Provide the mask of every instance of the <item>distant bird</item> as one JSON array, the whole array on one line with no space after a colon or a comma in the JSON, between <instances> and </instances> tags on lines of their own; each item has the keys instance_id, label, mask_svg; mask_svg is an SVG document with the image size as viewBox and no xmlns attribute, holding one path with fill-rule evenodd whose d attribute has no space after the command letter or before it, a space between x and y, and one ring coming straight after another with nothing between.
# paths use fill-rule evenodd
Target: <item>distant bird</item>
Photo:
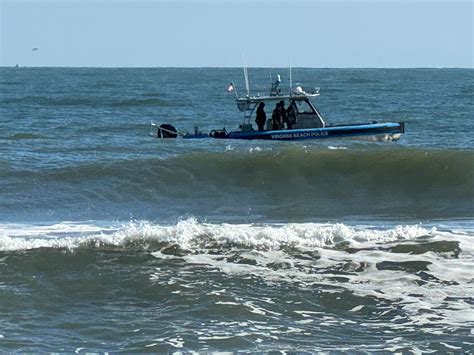
<instances>
[{"instance_id":1,"label":"distant bird","mask_svg":"<svg viewBox=\"0 0 474 355\"><path fill-rule=\"evenodd\" d=\"M34 47L36 48L32 48L32 51L38 51L38 48Z\"/></svg>"}]
</instances>

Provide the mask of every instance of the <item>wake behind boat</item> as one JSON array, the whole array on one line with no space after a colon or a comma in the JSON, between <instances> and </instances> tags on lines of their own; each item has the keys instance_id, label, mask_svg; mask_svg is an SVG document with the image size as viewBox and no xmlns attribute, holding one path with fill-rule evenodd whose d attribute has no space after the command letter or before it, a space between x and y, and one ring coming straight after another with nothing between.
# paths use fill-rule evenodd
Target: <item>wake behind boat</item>
<instances>
[{"instance_id":1,"label":"wake behind boat","mask_svg":"<svg viewBox=\"0 0 474 355\"><path fill-rule=\"evenodd\" d=\"M172 124L158 125L151 121L152 127L156 129L156 137L161 138L175 138L180 136L186 139L205 138L258 140L300 140L334 138L341 138L360 139L376 141L397 141L405 131L404 122L392 122L380 123L375 121L364 123L356 123L337 125L328 125L318 110L309 99L320 96L319 88L307 93L300 84L292 88L290 71L290 89L288 94L283 94L279 88L281 81L279 74L276 81L271 86L269 96L250 96L247 76L245 68L244 71L247 91L247 95L243 97L238 96L235 86L231 81L228 87L228 92L235 92L235 100L239 111L243 112L243 122L239 126L238 130L229 132L225 129L212 130L208 133L200 132L196 126L193 133L179 133ZM264 110L271 104L276 104L270 118Z\"/></svg>"}]
</instances>

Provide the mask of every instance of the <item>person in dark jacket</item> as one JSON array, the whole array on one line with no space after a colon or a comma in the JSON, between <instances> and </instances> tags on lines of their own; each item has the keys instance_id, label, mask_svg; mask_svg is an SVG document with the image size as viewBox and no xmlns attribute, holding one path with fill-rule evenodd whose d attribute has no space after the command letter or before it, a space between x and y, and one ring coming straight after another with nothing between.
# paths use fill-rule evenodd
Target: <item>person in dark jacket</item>
<instances>
[{"instance_id":1,"label":"person in dark jacket","mask_svg":"<svg viewBox=\"0 0 474 355\"><path fill-rule=\"evenodd\" d=\"M256 118L255 122L257 123L258 129L260 131L264 131L265 129L266 118L266 114L264 109L265 105L263 102L260 102L257 108L256 114Z\"/></svg>"},{"instance_id":2,"label":"person in dark jacket","mask_svg":"<svg viewBox=\"0 0 474 355\"><path fill-rule=\"evenodd\" d=\"M286 113L287 121L287 129L292 129L292 125L296 123L296 113L292 103L291 101L290 104L287 109Z\"/></svg>"},{"instance_id":3,"label":"person in dark jacket","mask_svg":"<svg viewBox=\"0 0 474 355\"><path fill-rule=\"evenodd\" d=\"M272 129L275 130L279 130L280 128L280 103L277 103L275 109L273 110L272 117Z\"/></svg>"},{"instance_id":4,"label":"person in dark jacket","mask_svg":"<svg viewBox=\"0 0 474 355\"><path fill-rule=\"evenodd\" d=\"M284 126L287 121L287 113L285 107L284 101L283 100L279 102L279 108L278 112L279 118L278 123L279 125L279 129L284 129Z\"/></svg>"}]
</instances>

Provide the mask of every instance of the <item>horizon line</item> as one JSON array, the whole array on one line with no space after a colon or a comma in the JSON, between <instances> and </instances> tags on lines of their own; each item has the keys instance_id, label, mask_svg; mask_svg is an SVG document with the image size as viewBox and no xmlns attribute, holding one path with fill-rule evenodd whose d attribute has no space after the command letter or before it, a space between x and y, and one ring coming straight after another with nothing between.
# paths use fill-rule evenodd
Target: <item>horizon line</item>
<instances>
[{"instance_id":1,"label":"horizon line","mask_svg":"<svg viewBox=\"0 0 474 355\"><path fill-rule=\"evenodd\" d=\"M17 64L15 65L0 65L0 68L11 68L15 69L32 68L59 68L64 69L68 68L73 69L84 69L88 68L93 69L242 69L242 66L48 66L32 66ZM394 67L372 66L344 66L336 67L322 66L318 67L304 66L295 66L291 69L474 69L474 66L469 67L449 66L443 66L439 67L431 66L412 66L414 67L406 66ZM268 66L248 66L249 69L288 69L288 67Z\"/></svg>"}]
</instances>

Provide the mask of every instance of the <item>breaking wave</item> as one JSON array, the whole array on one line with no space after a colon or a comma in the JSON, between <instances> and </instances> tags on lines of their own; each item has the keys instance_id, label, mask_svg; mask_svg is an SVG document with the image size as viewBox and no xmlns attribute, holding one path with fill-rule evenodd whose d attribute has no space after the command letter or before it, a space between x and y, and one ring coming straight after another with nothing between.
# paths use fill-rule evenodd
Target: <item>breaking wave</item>
<instances>
[{"instance_id":1,"label":"breaking wave","mask_svg":"<svg viewBox=\"0 0 474 355\"><path fill-rule=\"evenodd\" d=\"M104 264L116 255L131 258L135 255L148 255L142 262L154 258L160 267L149 265L149 282L166 287L173 285L183 294L195 291L197 275L207 272L213 274L218 273L234 277L250 275L268 285L295 285L303 292L310 292L314 287L327 293L329 308L337 295L345 300L345 311L358 313L377 307L381 318L386 314L386 327L392 331L423 325L427 333L444 331L450 327L464 331L472 325L472 300L467 296L472 288L474 250L472 241L474 230L468 228L460 230L430 228L419 225L402 225L384 228L362 225L299 223L277 224L219 224L203 223L191 218L172 225L163 225L146 222L132 222L119 226L103 226L93 223L64 222L52 225L0 225L0 257L18 270L48 269L53 259L57 268L66 267L73 259L75 267L105 258ZM241 307L240 303L230 302L225 289L216 294L224 304ZM252 304L250 312L266 315L271 310ZM394 323L390 321L401 310L405 317ZM173 267L178 262L181 270L191 270L178 275ZM423 307L430 304L430 312Z\"/></svg>"},{"instance_id":2,"label":"breaking wave","mask_svg":"<svg viewBox=\"0 0 474 355\"><path fill-rule=\"evenodd\" d=\"M269 224L216 224L199 222L193 217L171 225L163 225L142 221L103 226L96 223L66 222L48 225L0 224L0 251L29 250L43 248L57 248L74 249L84 247L140 247L146 249L153 247L173 246L190 253L217 247L227 248L236 247L255 250L304 249L311 248L346 249L352 247L360 247L365 244L402 242L424 237L431 237L439 232L434 228L425 228L419 225L396 226L392 228L382 229L369 226L352 226L340 223L332 224L307 223Z\"/></svg>"},{"instance_id":3,"label":"breaking wave","mask_svg":"<svg viewBox=\"0 0 474 355\"><path fill-rule=\"evenodd\" d=\"M174 245L183 250L192 251L196 249L220 245L225 247L231 245L264 250L275 250L283 248L319 248L324 247L333 248L339 245L357 244L367 242L389 242L412 239L433 234L433 230L426 229L419 226L400 226L387 230L368 229L352 227L342 224L316 224L312 223L277 225L243 225L199 223L195 218L179 221L176 225L158 225L148 222L133 222L120 226L101 227L100 225L66 222L58 224L43 226L33 226L9 224L5 224L0 227L0 251L25 250L43 248L60 248L73 249L85 246L133 246L140 245L145 248L151 245Z\"/></svg>"}]
</instances>

